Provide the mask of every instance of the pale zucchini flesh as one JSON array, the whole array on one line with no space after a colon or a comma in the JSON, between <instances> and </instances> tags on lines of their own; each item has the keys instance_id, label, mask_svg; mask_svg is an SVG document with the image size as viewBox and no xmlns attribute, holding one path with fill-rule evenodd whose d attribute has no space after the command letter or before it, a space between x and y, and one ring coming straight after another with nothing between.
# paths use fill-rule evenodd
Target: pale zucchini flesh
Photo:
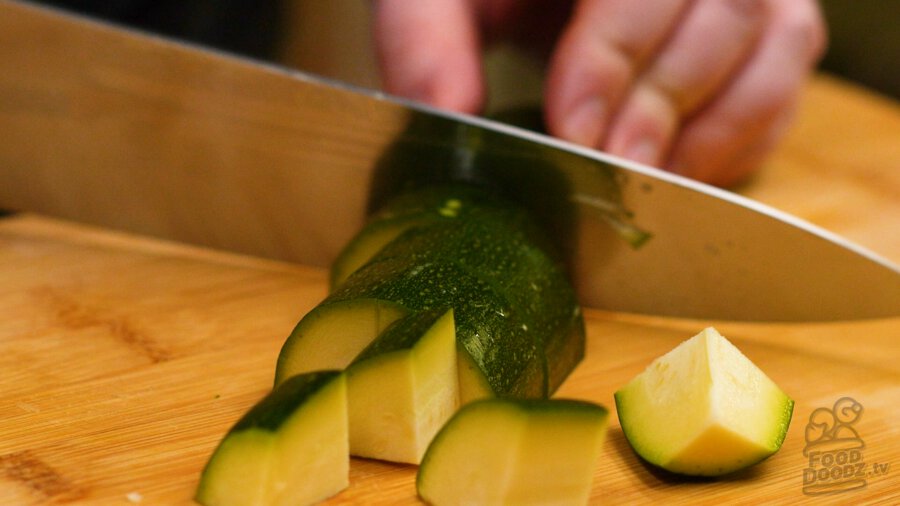
<instances>
[{"instance_id":1,"label":"pale zucchini flesh","mask_svg":"<svg viewBox=\"0 0 900 506\"><path fill-rule=\"evenodd\" d=\"M455 330L452 310L437 310L418 313L398 322L387 330L347 369L348 381L348 398L351 454L362 457L417 464L434 435L458 407L458 395Z\"/></svg>"},{"instance_id":2,"label":"pale zucchini flesh","mask_svg":"<svg viewBox=\"0 0 900 506\"><path fill-rule=\"evenodd\" d=\"M486 505L549 505L587 505L592 488L593 477L606 431L608 416L606 409L596 404L570 400L519 400L494 398L473 402L461 408L436 436L425 455L417 475L417 492L424 501L438 506L471 504Z\"/></svg>"}]
</instances>

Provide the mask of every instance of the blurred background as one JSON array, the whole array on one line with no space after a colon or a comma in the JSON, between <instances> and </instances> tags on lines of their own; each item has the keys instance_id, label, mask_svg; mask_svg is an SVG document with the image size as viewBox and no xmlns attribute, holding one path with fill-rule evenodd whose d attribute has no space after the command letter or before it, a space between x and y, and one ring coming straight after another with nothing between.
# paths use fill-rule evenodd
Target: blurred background
<instances>
[{"instance_id":1,"label":"blurred background","mask_svg":"<svg viewBox=\"0 0 900 506\"><path fill-rule=\"evenodd\" d=\"M112 2L104 0L44 0L49 3L221 49L271 61L368 88L379 88L379 81L370 41L368 2L364 0L123 0ZM830 47L820 66L821 70L853 81L900 100L900 0L820 0L830 32ZM486 67L491 95L488 109L500 109L526 101L533 101L540 96L540 64L508 47L500 46L490 49L486 57Z\"/></svg>"},{"instance_id":2,"label":"blurred background","mask_svg":"<svg viewBox=\"0 0 900 506\"><path fill-rule=\"evenodd\" d=\"M367 87L378 87L378 81L369 39L367 2L356 0L304 0L285 3L288 24L278 58L286 64ZM829 30L829 48L820 65L821 70L856 82L900 100L900 0L820 0ZM505 104L497 102L522 100L521 94L533 94L540 85L540 65L510 47L502 46L490 49L486 58L488 78L493 93L491 105L501 109Z\"/></svg>"}]
</instances>

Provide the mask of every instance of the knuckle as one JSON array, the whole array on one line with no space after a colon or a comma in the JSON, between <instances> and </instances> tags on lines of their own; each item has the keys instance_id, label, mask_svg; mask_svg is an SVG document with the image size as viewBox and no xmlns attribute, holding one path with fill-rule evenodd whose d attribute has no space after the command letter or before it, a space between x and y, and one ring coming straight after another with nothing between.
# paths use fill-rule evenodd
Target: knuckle
<instances>
[{"instance_id":1,"label":"knuckle","mask_svg":"<svg viewBox=\"0 0 900 506\"><path fill-rule=\"evenodd\" d=\"M810 63L818 61L824 53L827 46L828 37L826 24L817 2L810 0L805 0L790 2L782 2L778 0L775 4L784 10L781 22L781 29L784 33L787 40L800 49L807 58Z\"/></svg>"}]
</instances>

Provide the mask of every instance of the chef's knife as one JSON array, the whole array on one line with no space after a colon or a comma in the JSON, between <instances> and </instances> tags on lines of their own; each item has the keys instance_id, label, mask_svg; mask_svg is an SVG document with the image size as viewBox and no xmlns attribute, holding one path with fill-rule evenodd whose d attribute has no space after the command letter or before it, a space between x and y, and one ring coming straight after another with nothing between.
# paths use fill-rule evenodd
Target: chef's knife
<instances>
[{"instance_id":1,"label":"chef's knife","mask_svg":"<svg viewBox=\"0 0 900 506\"><path fill-rule=\"evenodd\" d=\"M755 320L832 320L900 315L900 269L871 253L797 219L738 196L627 161L491 121L445 113L399 99L44 8L16 2L0 0L0 207L28 210L217 248L325 267L366 218L366 206L410 180L449 177L489 177L544 212L568 254L572 273L585 305L612 310L701 318Z\"/></svg>"}]
</instances>

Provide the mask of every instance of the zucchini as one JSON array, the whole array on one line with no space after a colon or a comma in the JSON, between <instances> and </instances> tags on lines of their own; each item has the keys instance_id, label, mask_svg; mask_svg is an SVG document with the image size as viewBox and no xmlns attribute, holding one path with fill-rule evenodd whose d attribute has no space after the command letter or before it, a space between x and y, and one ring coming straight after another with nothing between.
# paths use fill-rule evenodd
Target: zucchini
<instances>
[{"instance_id":1,"label":"zucchini","mask_svg":"<svg viewBox=\"0 0 900 506\"><path fill-rule=\"evenodd\" d=\"M369 219L367 224L342 250L332 265L330 272L330 285L332 292L353 273L366 263L385 246L407 230L441 221L463 219L470 210L483 208L492 204L485 192L465 185L455 185L451 187L427 187L413 192L401 194L390 201Z\"/></svg>"},{"instance_id":2,"label":"zucchini","mask_svg":"<svg viewBox=\"0 0 900 506\"><path fill-rule=\"evenodd\" d=\"M346 377L338 371L323 371L295 376L285 381L245 414L230 430L214 452L202 473L195 499L206 506L221 505L293 505L310 504L326 499L347 487L349 470L347 409L346 404Z\"/></svg>"},{"instance_id":3,"label":"zucchini","mask_svg":"<svg viewBox=\"0 0 900 506\"><path fill-rule=\"evenodd\" d=\"M302 318L283 346L277 364L275 385L298 374L324 368L347 369L350 450L353 455L417 464L435 432L460 404L484 397L548 398L580 361L584 352L584 323L574 293L559 262L547 252L545 239L524 210L477 188L450 186L423 190L398 197L377 214L340 256L347 260L342 269L360 265L349 276L339 275L334 289L324 301Z\"/></svg>"},{"instance_id":4,"label":"zucchini","mask_svg":"<svg viewBox=\"0 0 900 506\"><path fill-rule=\"evenodd\" d=\"M439 506L461 504L497 505L508 504L587 504L595 468L606 431L608 416L607 410L601 406L587 402L570 400L531 400L489 399L474 402L462 407L440 431L430 445L419 468L416 483L418 495L425 501Z\"/></svg>"},{"instance_id":5,"label":"zucchini","mask_svg":"<svg viewBox=\"0 0 900 506\"><path fill-rule=\"evenodd\" d=\"M778 452L787 432L793 411L793 402L783 391L732 344L713 328L707 328L650 364L647 369L614 394L618 415L625 437L637 454L649 463L678 474L705 476L716 476L746 468Z\"/></svg>"},{"instance_id":6,"label":"zucchini","mask_svg":"<svg viewBox=\"0 0 900 506\"><path fill-rule=\"evenodd\" d=\"M338 285L324 302L300 322L281 350L276 378L284 378L305 370L327 367L343 367L384 328L366 323L366 332L348 331L347 313L335 317L327 316L333 309L347 304L390 306L392 318L435 308L454 308L458 343L464 352L459 355L460 395L462 403L485 396L528 398L549 397L583 357L584 349L584 326L578 303L561 264L548 249L546 239L526 211L490 193L471 187L452 185L404 194L387 205L347 248L367 250L373 257L354 261L362 266ZM415 215L415 222L382 247L360 247L387 221ZM321 362L310 357L311 350L340 349L340 361ZM313 325L313 318L330 322L326 325Z\"/></svg>"},{"instance_id":7,"label":"zucchini","mask_svg":"<svg viewBox=\"0 0 900 506\"><path fill-rule=\"evenodd\" d=\"M350 443L350 454L363 457L418 464L428 444L438 430L458 407L458 397L455 330L452 310L438 309L416 313L393 324L361 354L347 370Z\"/></svg>"}]
</instances>

